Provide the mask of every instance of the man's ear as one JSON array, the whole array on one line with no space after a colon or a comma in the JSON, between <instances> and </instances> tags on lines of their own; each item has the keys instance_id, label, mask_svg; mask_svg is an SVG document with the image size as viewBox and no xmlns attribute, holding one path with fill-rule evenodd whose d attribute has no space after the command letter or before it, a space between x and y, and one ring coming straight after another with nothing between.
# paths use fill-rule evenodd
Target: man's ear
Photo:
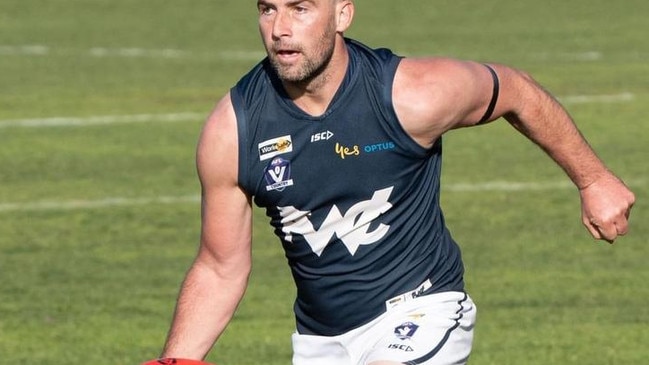
<instances>
[{"instance_id":1,"label":"man's ear","mask_svg":"<svg viewBox=\"0 0 649 365\"><path fill-rule=\"evenodd\" d=\"M354 5L352 1L348 0L342 0L338 2L336 10L337 12L337 25L336 32L342 33L348 29L351 25L353 19L354 13Z\"/></svg>"}]
</instances>

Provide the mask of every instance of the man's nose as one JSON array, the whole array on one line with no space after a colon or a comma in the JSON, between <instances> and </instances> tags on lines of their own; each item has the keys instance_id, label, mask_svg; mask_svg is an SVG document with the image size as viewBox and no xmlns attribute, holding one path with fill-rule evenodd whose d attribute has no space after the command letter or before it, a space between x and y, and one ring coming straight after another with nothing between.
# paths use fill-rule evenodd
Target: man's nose
<instances>
[{"instance_id":1,"label":"man's nose","mask_svg":"<svg viewBox=\"0 0 649 365\"><path fill-rule=\"evenodd\" d=\"M291 16L289 12L283 11L278 11L273 21L272 35L274 39L279 39L283 37L290 36L291 34Z\"/></svg>"}]
</instances>

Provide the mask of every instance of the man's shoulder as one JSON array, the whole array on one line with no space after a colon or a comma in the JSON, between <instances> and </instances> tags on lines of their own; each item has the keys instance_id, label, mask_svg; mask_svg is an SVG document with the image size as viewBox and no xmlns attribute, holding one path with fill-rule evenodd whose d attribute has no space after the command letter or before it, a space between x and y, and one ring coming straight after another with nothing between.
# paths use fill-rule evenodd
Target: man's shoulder
<instances>
[{"instance_id":1,"label":"man's shoulder","mask_svg":"<svg viewBox=\"0 0 649 365\"><path fill-rule=\"evenodd\" d=\"M402 57L394 53L388 48L373 48L365 44L350 38L345 39L349 52L351 61L355 68L362 70L365 77L376 80L381 84L390 86L394 75Z\"/></svg>"},{"instance_id":2,"label":"man's shoulder","mask_svg":"<svg viewBox=\"0 0 649 365\"><path fill-rule=\"evenodd\" d=\"M348 48L352 53L360 57L362 57L374 62L389 62L396 59L400 59L401 57L393 52L390 48L382 47L373 47L354 39L350 38L345 38L345 41Z\"/></svg>"},{"instance_id":3,"label":"man's shoulder","mask_svg":"<svg viewBox=\"0 0 649 365\"><path fill-rule=\"evenodd\" d=\"M231 88L230 93L233 100L237 100L238 99L247 105L251 104L270 89L273 89L273 77L272 68L267 58L265 58L252 68L249 72L239 79L237 83Z\"/></svg>"},{"instance_id":4,"label":"man's shoulder","mask_svg":"<svg viewBox=\"0 0 649 365\"><path fill-rule=\"evenodd\" d=\"M258 82L262 79L269 77L269 69L270 65L268 59L269 58L265 58L260 61L238 80L234 87L237 88L245 87L249 86Z\"/></svg>"}]
</instances>

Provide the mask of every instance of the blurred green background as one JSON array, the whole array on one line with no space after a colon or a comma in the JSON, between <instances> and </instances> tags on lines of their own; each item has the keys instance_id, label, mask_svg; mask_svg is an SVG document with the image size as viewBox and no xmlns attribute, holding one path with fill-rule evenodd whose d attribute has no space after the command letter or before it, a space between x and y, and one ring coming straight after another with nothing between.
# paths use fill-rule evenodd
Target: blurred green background
<instances>
[{"instance_id":1,"label":"blurred green background","mask_svg":"<svg viewBox=\"0 0 649 365\"><path fill-rule=\"evenodd\" d=\"M6 364L137 364L160 354L181 280L197 248L199 224L198 188L193 159L195 145L203 120L218 99L264 55L257 29L254 1L73 0L0 0L0 355ZM437 55L504 63L528 71L563 102L600 156L633 188L637 196L630 233L613 246L592 240L580 223L578 195L561 171L533 145L502 121L478 128L450 132L445 138L443 203L450 228L463 249L468 290L480 308L471 364L630 364L644 364L649 356L649 291L647 185L649 86L649 3L645 0L495 1L356 0L356 20L348 35L375 47L388 47L407 56ZM272 235L263 212L257 211L255 224L254 265L250 288L233 322L207 359L221 365L290 364L294 288L278 240Z\"/></svg>"}]
</instances>

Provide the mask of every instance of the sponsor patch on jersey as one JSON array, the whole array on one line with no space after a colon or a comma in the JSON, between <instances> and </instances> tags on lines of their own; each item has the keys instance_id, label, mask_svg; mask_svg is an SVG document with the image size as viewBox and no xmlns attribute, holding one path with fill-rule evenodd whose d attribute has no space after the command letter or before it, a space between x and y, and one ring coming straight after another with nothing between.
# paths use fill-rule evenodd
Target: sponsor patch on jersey
<instances>
[{"instance_id":1,"label":"sponsor patch on jersey","mask_svg":"<svg viewBox=\"0 0 649 365\"><path fill-rule=\"evenodd\" d=\"M336 143L334 149L335 147L335 152L341 159L345 159L346 157L353 156L359 156L360 154L360 147L357 145L349 146L345 146L338 143Z\"/></svg>"},{"instance_id":2,"label":"sponsor patch on jersey","mask_svg":"<svg viewBox=\"0 0 649 365\"><path fill-rule=\"evenodd\" d=\"M275 157L275 156L293 151L293 147L292 140L290 135L286 135L265 141L258 144L258 149L259 153L260 161L263 161Z\"/></svg>"},{"instance_id":3,"label":"sponsor patch on jersey","mask_svg":"<svg viewBox=\"0 0 649 365\"><path fill-rule=\"evenodd\" d=\"M367 145L363 147L363 151L366 153L371 153L387 151L395 149L396 147L395 143L391 141L386 141L388 142L374 143L376 144Z\"/></svg>"},{"instance_id":4,"label":"sponsor patch on jersey","mask_svg":"<svg viewBox=\"0 0 649 365\"><path fill-rule=\"evenodd\" d=\"M358 156L362 154L369 154L381 152L385 152L396 149L396 144L390 140L385 142L375 143L363 146L355 145L348 146L337 143L335 145L335 153L342 159L352 156ZM313 141L314 135L312 138L312 143Z\"/></svg>"},{"instance_id":5,"label":"sponsor patch on jersey","mask_svg":"<svg viewBox=\"0 0 649 365\"><path fill-rule=\"evenodd\" d=\"M267 167L264 175L267 183L266 190L269 191L283 191L287 187L293 185L293 181L291 178L291 168L290 161L284 159L280 157L276 157L271 161Z\"/></svg>"}]
</instances>

